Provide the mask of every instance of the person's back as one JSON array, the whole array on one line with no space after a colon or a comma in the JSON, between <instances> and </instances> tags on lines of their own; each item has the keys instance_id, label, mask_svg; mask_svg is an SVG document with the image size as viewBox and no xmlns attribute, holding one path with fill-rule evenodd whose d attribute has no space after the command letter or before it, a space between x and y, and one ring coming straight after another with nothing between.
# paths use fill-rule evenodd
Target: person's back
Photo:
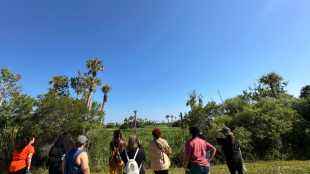
<instances>
[{"instance_id":1,"label":"person's back","mask_svg":"<svg viewBox=\"0 0 310 174\"><path fill-rule=\"evenodd\" d=\"M50 152L49 153L49 157L47 165L49 166L49 174L62 174L62 160L61 160L64 154L66 154L66 152L64 148L53 146L55 147L52 147Z\"/></svg>"},{"instance_id":2,"label":"person's back","mask_svg":"<svg viewBox=\"0 0 310 174\"><path fill-rule=\"evenodd\" d=\"M86 152L82 150L85 147L87 139L85 136L79 136L75 145L75 148L70 149L68 153L66 154L62 164L64 174L90 174L89 166L88 161L88 157Z\"/></svg>"},{"instance_id":3,"label":"person's back","mask_svg":"<svg viewBox=\"0 0 310 174\"><path fill-rule=\"evenodd\" d=\"M85 151L78 149L75 153L75 148L72 148L67 154L65 158L65 165L64 174L83 174L82 169L81 171L81 166L77 164L77 157L83 152Z\"/></svg>"},{"instance_id":4,"label":"person's back","mask_svg":"<svg viewBox=\"0 0 310 174\"><path fill-rule=\"evenodd\" d=\"M241 157L239 152L238 150L240 147L240 145L237 139L234 136L235 142L234 144L231 144L231 141L227 138L217 138L217 142L221 145L223 146L224 154L227 160L229 160L236 159Z\"/></svg>"}]
</instances>

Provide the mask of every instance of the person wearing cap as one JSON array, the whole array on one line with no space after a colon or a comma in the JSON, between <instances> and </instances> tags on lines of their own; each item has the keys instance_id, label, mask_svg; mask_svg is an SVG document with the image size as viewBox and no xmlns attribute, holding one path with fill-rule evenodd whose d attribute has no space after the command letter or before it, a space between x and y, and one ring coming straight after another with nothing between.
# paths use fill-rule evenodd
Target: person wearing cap
<instances>
[{"instance_id":1,"label":"person wearing cap","mask_svg":"<svg viewBox=\"0 0 310 174\"><path fill-rule=\"evenodd\" d=\"M220 129L216 131L213 137L213 139L217 141L217 143L223 146L224 153L226 160L227 165L229 170L231 174L236 174L236 170L238 173L239 174L243 174L243 163L242 154L240 149L240 145L238 141L233 135L233 134L230 129L231 128L225 127L222 129ZM226 138L217 138L218 131L224 134Z\"/></svg>"},{"instance_id":2,"label":"person wearing cap","mask_svg":"<svg viewBox=\"0 0 310 174\"><path fill-rule=\"evenodd\" d=\"M200 130L197 126L191 126L189 130L190 135L193 139L188 140L185 145L185 174L209 174L210 172L209 163L213 158L215 156L216 150L214 147L205 140L200 138L199 137L201 131ZM206 159L206 155L207 151L211 151L210 156L208 160Z\"/></svg>"},{"instance_id":3,"label":"person wearing cap","mask_svg":"<svg viewBox=\"0 0 310 174\"><path fill-rule=\"evenodd\" d=\"M88 160L88 156L86 152L82 150L85 147L87 139L84 135L78 137L75 146L75 148L70 149L68 153L66 154L64 159L62 163L63 171L64 174L90 174L89 164Z\"/></svg>"}]
</instances>

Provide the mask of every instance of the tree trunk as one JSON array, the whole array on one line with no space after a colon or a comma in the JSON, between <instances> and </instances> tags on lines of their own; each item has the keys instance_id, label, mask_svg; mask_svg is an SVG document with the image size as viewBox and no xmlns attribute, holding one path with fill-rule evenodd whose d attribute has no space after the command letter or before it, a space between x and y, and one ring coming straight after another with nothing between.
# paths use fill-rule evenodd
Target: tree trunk
<instances>
[{"instance_id":1,"label":"tree trunk","mask_svg":"<svg viewBox=\"0 0 310 174\"><path fill-rule=\"evenodd\" d=\"M182 127L182 131L184 137L184 133L183 122L182 112L180 112L181 121Z\"/></svg>"},{"instance_id":2,"label":"tree trunk","mask_svg":"<svg viewBox=\"0 0 310 174\"><path fill-rule=\"evenodd\" d=\"M270 86L272 91L273 97L277 99L277 97L275 93L273 83L270 83Z\"/></svg>"},{"instance_id":3,"label":"tree trunk","mask_svg":"<svg viewBox=\"0 0 310 174\"><path fill-rule=\"evenodd\" d=\"M136 114L135 116L135 135L136 133Z\"/></svg>"},{"instance_id":4,"label":"tree trunk","mask_svg":"<svg viewBox=\"0 0 310 174\"><path fill-rule=\"evenodd\" d=\"M105 101L103 101L102 107L102 111L104 111L105 103Z\"/></svg>"}]
</instances>

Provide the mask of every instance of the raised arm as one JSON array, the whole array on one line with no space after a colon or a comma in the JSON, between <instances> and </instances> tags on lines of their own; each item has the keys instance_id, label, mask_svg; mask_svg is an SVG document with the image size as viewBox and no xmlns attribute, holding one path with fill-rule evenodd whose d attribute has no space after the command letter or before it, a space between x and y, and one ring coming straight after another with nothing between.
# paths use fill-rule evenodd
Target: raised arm
<instances>
[{"instance_id":1,"label":"raised arm","mask_svg":"<svg viewBox=\"0 0 310 174\"><path fill-rule=\"evenodd\" d=\"M213 137L214 140L217 140L217 135L219 131L220 133L221 129L220 129L216 131Z\"/></svg>"},{"instance_id":2,"label":"raised arm","mask_svg":"<svg viewBox=\"0 0 310 174\"><path fill-rule=\"evenodd\" d=\"M125 138L123 137L122 136L123 142L122 140L122 144L124 147L128 147L126 146L128 145Z\"/></svg>"},{"instance_id":3,"label":"raised arm","mask_svg":"<svg viewBox=\"0 0 310 174\"><path fill-rule=\"evenodd\" d=\"M83 173L84 174L90 174L89 163L88 156L86 152L82 152L81 155L81 159L80 157L81 163L81 169Z\"/></svg>"}]
</instances>

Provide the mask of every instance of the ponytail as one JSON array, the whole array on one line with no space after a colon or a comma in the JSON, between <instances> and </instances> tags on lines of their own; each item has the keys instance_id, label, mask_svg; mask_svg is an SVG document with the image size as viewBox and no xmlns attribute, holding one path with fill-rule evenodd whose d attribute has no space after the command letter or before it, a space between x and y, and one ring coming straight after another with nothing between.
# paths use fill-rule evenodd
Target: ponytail
<instances>
[{"instance_id":1,"label":"ponytail","mask_svg":"<svg viewBox=\"0 0 310 174\"><path fill-rule=\"evenodd\" d=\"M79 143L81 142L77 141L75 144L75 154L77 152L78 148L79 148L84 145Z\"/></svg>"},{"instance_id":2,"label":"ponytail","mask_svg":"<svg viewBox=\"0 0 310 174\"><path fill-rule=\"evenodd\" d=\"M30 136L28 137L22 141L18 148L16 149L18 153L22 152L25 147L31 142L29 141L32 141L34 137L32 136Z\"/></svg>"},{"instance_id":3,"label":"ponytail","mask_svg":"<svg viewBox=\"0 0 310 174\"><path fill-rule=\"evenodd\" d=\"M230 140L231 144L235 144L235 139L233 135L228 135L228 136Z\"/></svg>"}]
</instances>

